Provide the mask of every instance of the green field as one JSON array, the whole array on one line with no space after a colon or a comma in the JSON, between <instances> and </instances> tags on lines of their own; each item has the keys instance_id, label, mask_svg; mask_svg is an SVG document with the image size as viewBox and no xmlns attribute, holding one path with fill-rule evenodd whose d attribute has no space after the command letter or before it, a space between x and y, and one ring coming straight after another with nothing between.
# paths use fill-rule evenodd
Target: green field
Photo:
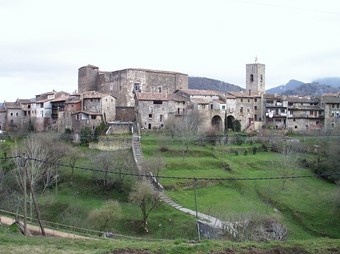
<instances>
[{"instance_id":1,"label":"green field","mask_svg":"<svg viewBox=\"0 0 340 254\"><path fill-rule=\"evenodd\" d=\"M260 144L250 143L239 145L214 145L203 143L189 146L189 152L180 141L161 136L142 136L142 149L147 162L155 157L164 158L165 166L159 172L160 182L165 188L167 195L184 207L195 210L195 185L196 189L198 211L227 221L258 216L268 218L273 218L288 227L288 241L324 241L320 238L340 239L340 225L337 194L339 190L337 186L324 180L313 177L311 171L300 163L304 159L310 159L310 154L300 154L294 169L286 172L282 165L280 155L263 148ZM110 229L117 237L122 235L147 239L177 239L186 246L186 241L197 240L195 218L163 204L156 210L151 213L148 222L149 233L145 232L141 225L141 215L138 207L128 201L128 190L136 180L136 176L125 176L123 188L119 191L115 189L104 190L102 185L96 181L99 174L85 168L97 168L90 158L101 152L83 147L79 147L82 157L77 163L72 182L70 167L64 166L59 168L60 180L58 187L50 186L44 194L39 195L39 201L41 208L43 220L81 228L95 230L95 226L88 219L88 214L95 209L102 207L107 200L118 200L121 206L123 217L119 220L115 221ZM292 179L272 179L283 176L307 176L302 178ZM11 200L0 205L8 208L12 204ZM256 153L252 152L256 146ZM16 211L14 205L12 211Z\"/></svg>"},{"instance_id":2,"label":"green field","mask_svg":"<svg viewBox=\"0 0 340 254\"><path fill-rule=\"evenodd\" d=\"M334 238L340 238L340 223L335 196L338 190L338 186L312 176L310 169L304 168L300 163L303 158L308 158L309 154L300 154L294 168L287 173L281 164L281 158L279 154L265 151L257 144L244 144L240 146L231 145L209 146L191 146L188 153L183 154L184 146L177 141L171 142L170 138L165 142L160 142L158 138L147 136L142 138L143 150L146 158L151 158L153 154L160 154L166 162L166 166L159 175L169 177L188 177L197 178L197 198L198 210L225 220L246 216L258 215L273 217L280 221L288 227L289 239L310 239L323 236ZM167 189L167 194L184 207L195 209L194 180L190 179L181 180L168 178L160 178L160 183ZM283 187L283 179L272 179L254 180L246 178L275 178L282 176L308 176L303 178L293 179L286 179ZM237 178L242 180L209 180L209 178ZM252 148L257 145L257 152L253 155ZM239 150L238 156L233 151ZM248 151L247 155L244 154L244 149Z\"/></svg>"}]
</instances>

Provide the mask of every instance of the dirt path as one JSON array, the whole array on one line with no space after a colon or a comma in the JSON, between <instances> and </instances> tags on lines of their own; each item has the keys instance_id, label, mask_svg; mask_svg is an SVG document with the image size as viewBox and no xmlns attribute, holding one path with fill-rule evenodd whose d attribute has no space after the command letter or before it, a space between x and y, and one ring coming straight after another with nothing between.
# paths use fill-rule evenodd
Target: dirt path
<instances>
[{"instance_id":1,"label":"dirt path","mask_svg":"<svg viewBox=\"0 0 340 254\"><path fill-rule=\"evenodd\" d=\"M61 237L65 238L84 239L96 239L94 238L88 237L71 233L64 232L52 229L47 228L43 228L45 229L45 233L49 236ZM4 216L0 216L0 223L4 225L8 225L8 226L14 223L15 221L15 219L8 217ZM40 228L37 226L29 224L27 224L27 228L31 233L35 232L40 234Z\"/></svg>"}]
</instances>

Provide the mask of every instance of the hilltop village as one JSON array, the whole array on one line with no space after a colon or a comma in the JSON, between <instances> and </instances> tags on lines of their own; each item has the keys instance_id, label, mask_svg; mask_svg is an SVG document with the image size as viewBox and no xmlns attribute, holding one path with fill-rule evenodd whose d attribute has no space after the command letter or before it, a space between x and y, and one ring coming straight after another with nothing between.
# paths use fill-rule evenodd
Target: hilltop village
<instances>
[{"instance_id":1,"label":"hilltop village","mask_svg":"<svg viewBox=\"0 0 340 254\"><path fill-rule=\"evenodd\" d=\"M265 65L258 63L246 64L246 90L242 92L228 92L224 93L210 90L196 90L188 88L188 75L178 72L143 69L127 69L112 71L101 71L98 67L91 65L82 66L78 70L78 92L71 94L61 91L53 91L36 95L34 99L18 99L14 102L3 102L0 107L0 131L17 132L31 130L40 132L48 130L55 130L61 133L68 129L77 135L86 126L94 129L102 123L109 126L109 133L130 132L134 122L139 129L157 130L165 128L168 119L172 117L178 118L190 113L194 110L198 110L204 120L201 131L205 131L211 128L221 131L235 131L236 122L241 127L241 131L250 132L255 132L264 128L279 129L291 132L308 134L319 133L332 133L340 128L340 99L339 94L324 95L317 97L282 96L265 93Z\"/></svg>"}]
</instances>

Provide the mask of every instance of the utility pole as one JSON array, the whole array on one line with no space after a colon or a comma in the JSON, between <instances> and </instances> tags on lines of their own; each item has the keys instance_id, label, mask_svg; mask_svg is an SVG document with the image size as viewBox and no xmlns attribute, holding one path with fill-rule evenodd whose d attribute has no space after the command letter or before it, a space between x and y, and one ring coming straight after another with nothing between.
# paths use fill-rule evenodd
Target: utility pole
<instances>
[{"instance_id":1,"label":"utility pole","mask_svg":"<svg viewBox=\"0 0 340 254\"><path fill-rule=\"evenodd\" d=\"M200 230L198 218L198 213L197 198L197 190L196 192L197 184L197 180L195 177L194 184L195 202L195 206L196 216L197 227L198 241L200 241Z\"/></svg>"},{"instance_id":2,"label":"utility pole","mask_svg":"<svg viewBox=\"0 0 340 254\"><path fill-rule=\"evenodd\" d=\"M27 179L26 166L27 158L25 155L25 153L24 152L22 156L20 156L19 163L21 170L21 171L23 174L23 180L24 198L24 234L26 237L27 233Z\"/></svg>"}]
</instances>

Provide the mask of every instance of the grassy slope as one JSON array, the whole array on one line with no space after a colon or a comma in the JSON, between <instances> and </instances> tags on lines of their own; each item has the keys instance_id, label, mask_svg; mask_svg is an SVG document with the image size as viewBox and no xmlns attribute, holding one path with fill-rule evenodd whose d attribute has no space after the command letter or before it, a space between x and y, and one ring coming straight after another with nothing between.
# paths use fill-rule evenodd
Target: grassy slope
<instances>
[{"instance_id":1,"label":"grassy slope","mask_svg":"<svg viewBox=\"0 0 340 254\"><path fill-rule=\"evenodd\" d=\"M26 253L38 253L36 254L47 253L66 254L73 253L93 254L106 253L140 253L147 254L156 253L179 254L189 254L193 253L200 254L207 253L214 254L231 253L235 254L266 253L277 253L286 254L290 253L331 254L339 253L340 247L340 240L320 239L309 241L301 241L275 242L258 244L252 243L239 243L224 241L215 241L189 242L177 240L173 241L140 241L118 240L104 239L100 238L93 240L82 240L58 238L47 237L43 238L39 237L27 238L15 233L0 225L0 253L9 253L13 254Z\"/></svg>"},{"instance_id":2,"label":"grassy slope","mask_svg":"<svg viewBox=\"0 0 340 254\"><path fill-rule=\"evenodd\" d=\"M198 210L226 219L244 214L264 214L276 217L288 226L290 239L308 239L320 236L326 236L340 238L340 220L334 209L333 196L336 190L336 186L315 178L300 178L302 179L288 180L285 184L285 189L282 189L282 180L238 181L211 182L207 181L199 181L197 186L201 187L197 190L198 198ZM233 153L224 152L222 147L191 147L189 153L183 155L183 145L156 141L150 136L143 139L143 151L147 158L159 150L160 145L169 149L161 154L166 159L167 167L161 171L161 175L169 176L200 177L272 177L284 175L276 162L280 160L277 154L268 152L259 152L253 155L250 151L246 157L242 152L237 156ZM194 182L189 180L162 179L161 183L168 189L168 194L181 205L194 209ZM311 175L307 169L298 168L291 174L298 175ZM230 166L231 171L223 169L226 162Z\"/></svg>"}]
</instances>

